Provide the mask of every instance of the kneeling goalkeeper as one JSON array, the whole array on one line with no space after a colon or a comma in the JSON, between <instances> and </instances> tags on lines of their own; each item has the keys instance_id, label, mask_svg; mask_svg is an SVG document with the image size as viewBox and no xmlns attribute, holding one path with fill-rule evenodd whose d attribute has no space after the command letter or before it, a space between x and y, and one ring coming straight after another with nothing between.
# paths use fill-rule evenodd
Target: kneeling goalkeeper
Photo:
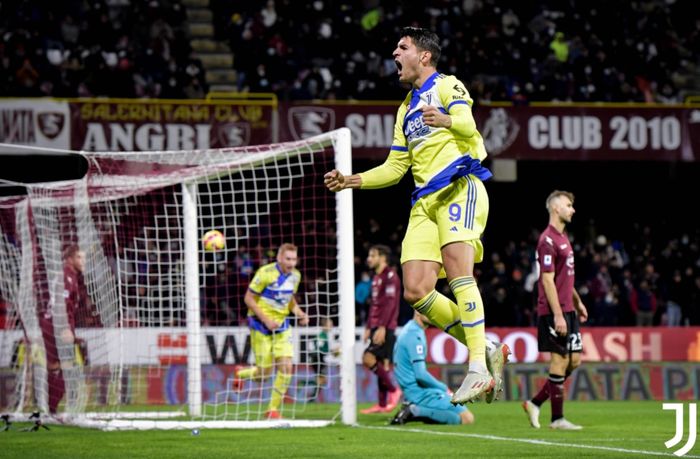
<instances>
[{"instance_id":1,"label":"kneeling goalkeeper","mask_svg":"<svg viewBox=\"0 0 700 459\"><path fill-rule=\"evenodd\" d=\"M410 421L420 421L436 424L470 424L474 422L474 415L465 406L452 404L450 391L446 385L432 376L427 370L425 359L427 352L427 339L424 331L430 324L427 317L416 311L412 320L406 323L398 337L394 348L393 355L395 366L395 377L403 392L405 401L401 409L392 420L391 424L404 424Z\"/></svg>"}]
</instances>

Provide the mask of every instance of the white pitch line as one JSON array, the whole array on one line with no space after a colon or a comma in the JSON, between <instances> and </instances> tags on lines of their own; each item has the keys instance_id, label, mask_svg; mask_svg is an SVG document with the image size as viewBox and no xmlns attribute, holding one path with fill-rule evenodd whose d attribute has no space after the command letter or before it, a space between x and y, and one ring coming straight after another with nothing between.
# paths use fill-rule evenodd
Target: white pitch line
<instances>
[{"instance_id":1,"label":"white pitch line","mask_svg":"<svg viewBox=\"0 0 700 459\"><path fill-rule=\"evenodd\" d=\"M532 444L536 445L557 446L561 447L598 450L639 455L656 456L664 456L677 457L671 452L658 452L620 448L569 443L561 443L543 440L521 438L469 433L436 431L413 428L389 427L369 426L357 425L357 427L373 430L386 430L447 436L451 436L473 438L501 441ZM685 455L684 458L700 458L700 456L694 455Z\"/></svg>"}]
</instances>

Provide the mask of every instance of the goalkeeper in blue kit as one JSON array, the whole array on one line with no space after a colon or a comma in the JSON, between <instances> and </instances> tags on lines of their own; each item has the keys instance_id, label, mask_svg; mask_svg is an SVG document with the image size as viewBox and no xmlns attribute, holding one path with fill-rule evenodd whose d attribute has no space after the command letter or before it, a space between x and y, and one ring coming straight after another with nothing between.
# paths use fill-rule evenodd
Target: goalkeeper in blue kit
<instances>
[{"instance_id":1,"label":"goalkeeper in blue kit","mask_svg":"<svg viewBox=\"0 0 700 459\"><path fill-rule=\"evenodd\" d=\"M401 253L405 300L434 324L469 348L469 368L461 387L453 394L452 403L462 404L484 396L487 402L493 401L502 387L502 372L510 351L506 345L497 342L489 353L486 349L484 306L473 272L475 264L483 260L482 234L488 217L489 201L483 182L493 175L480 162L488 156L471 111L473 101L464 85L456 77L438 73L436 69L441 51L437 35L425 29L408 27L402 30L393 56L398 70L399 82L411 84L411 90L398 108L393 141L387 160L381 165L362 173L345 176L336 169L324 174L325 187L335 192L350 188L374 189L395 185L411 167L416 188L412 194L412 207ZM435 287L439 277L446 277L456 302L437 291Z\"/></svg>"},{"instance_id":2,"label":"goalkeeper in blue kit","mask_svg":"<svg viewBox=\"0 0 700 459\"><path fill-rule=\"evenodd\" d=\"M474 422L474 416L466 407L459 405L453 405L450 400L451 395L447 386L429 373L426 366L425 359L428 353L427 340L424 330L430 325L427 317L415 311L413 319L406 323L398 337L394 349L393 357L395 364L395 376L404 395L404 403L401 409L392 420L391 424L404 424L411 421L422 421L427 423L448 424L470 424Z\"/></svg>"}]
</instances>

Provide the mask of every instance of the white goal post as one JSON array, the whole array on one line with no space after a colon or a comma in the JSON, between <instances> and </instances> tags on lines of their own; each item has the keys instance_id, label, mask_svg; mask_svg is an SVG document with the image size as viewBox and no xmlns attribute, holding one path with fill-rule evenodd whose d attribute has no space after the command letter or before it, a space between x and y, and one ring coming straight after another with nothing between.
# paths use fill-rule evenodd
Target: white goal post
<instances>
[{"instance_id":1,"label":"white goal post","mask_svg":"<svg viewBox=\"0 0 700 459\"><path fill-rule=\"evenodd\" d=\"M0 299L6 310L6 328L0 331L0 372L15 379L15 392L0 398L0 412L16 415L36 409L71 424L108 429L236 428L325 425L339 417L344 424L356 423L356 386L353 205L351 192L331 193L324 188L322 174L335 167L348 174L351 170L350 130L345 128L299 141L250 147L190 151L136 152L80 152L88 162L88 174L79 180L24 184L27 195L0 198ZM275 363L269 376L235 385L238 369L254 364L243 296L257 268L275 261L275 249L285 241L299 246L299 267L302 277L296 302L311 316L307 327L291 322L294 370L282 399L282 419L265 419L272 395L281 392ZM203 249L202 235L213 228L225 234L226 247L215 252ZM70 246L84 253L84 269L68 268ZM49 149L0 144L0 151L45 152Z\"/></svg>"}]
</instances>

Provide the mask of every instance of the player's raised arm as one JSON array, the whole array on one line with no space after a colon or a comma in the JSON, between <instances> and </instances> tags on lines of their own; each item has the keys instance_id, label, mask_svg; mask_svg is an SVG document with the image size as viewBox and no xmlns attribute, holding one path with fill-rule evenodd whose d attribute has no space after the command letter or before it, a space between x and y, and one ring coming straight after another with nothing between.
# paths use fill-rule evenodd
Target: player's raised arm
<instances>
[{"instance_id":1,"label":"player's raised arm","mask_svg":"<svg viewBox=\"0 0 700 459\"><path fill-rule=\"evenodd\" d=\"M399 182L410 166L407 153L403 151L399 152L392 150L385 162L381 165L362 173L345 176L339 171L335 169L329 172L324 175L324 184L330 191L337 192L346 189L373 189L382 188L394 185Z\"/></svg>"},{"instance_id":2,"label":"player's raised arm","mask_svg":"<svg viewBox=\"0 0 700 459\"><path fill-rule=\"evenodd\" d=\"M344 176L341 172L336 169L324 174L324 184L331 192L338 192L348 188L361 188L362 182L360 175L356 174L348 176Z\"/></svg>"},{"instance_id":3,"label":"player's raised arm","mask_svg":"<svg viewBox=\"0 0 700 459\"><path fill-rule=\"evenodd\" d=\"M471 98L468 91L462 82L453 76L444 79L440 83L440 95L442 102L447 109L448 113L442 116L449 119L449 126L446 120L442 119L442 124L437 124L437 126L446 127L456 135L462 138L469 138L475 135L477 132L476 122L473 116L472 111L473 100Z\"/></svg>"},{"instance_id":4,"label":"player's raised arm","mask_svg":"<svg viewBox=\"0 0 700 459\"><path fill-rule=\"evenodd\" d=\"M384 163L376 167L362 173L345 176L339 171L335 169L329 172L324 175L324 181L325 185L330 191L337 192L347 188L355 189L359 188L366 189L375 189L387 187L397 184L406 173L411 165L409 154L402 128L402 123L396 121L394 129L394 139L388 156ZM405 108L403 104L398 111L397 120L402 120L405 113Z\"/></svg>"},{"instance_id":5,"label":"player's raised arm","mask_svg":"<svg viewBox=\"0 0 700 459\"><path fill-rule=\"evenodd\" d=\"M426 125L433 127L443 127L449 129L452 125L452 120L451 116L447 114L443 114L437 107L430 105L426 105L421 108L423 119Z\"/></svg>"}]
</instances>

